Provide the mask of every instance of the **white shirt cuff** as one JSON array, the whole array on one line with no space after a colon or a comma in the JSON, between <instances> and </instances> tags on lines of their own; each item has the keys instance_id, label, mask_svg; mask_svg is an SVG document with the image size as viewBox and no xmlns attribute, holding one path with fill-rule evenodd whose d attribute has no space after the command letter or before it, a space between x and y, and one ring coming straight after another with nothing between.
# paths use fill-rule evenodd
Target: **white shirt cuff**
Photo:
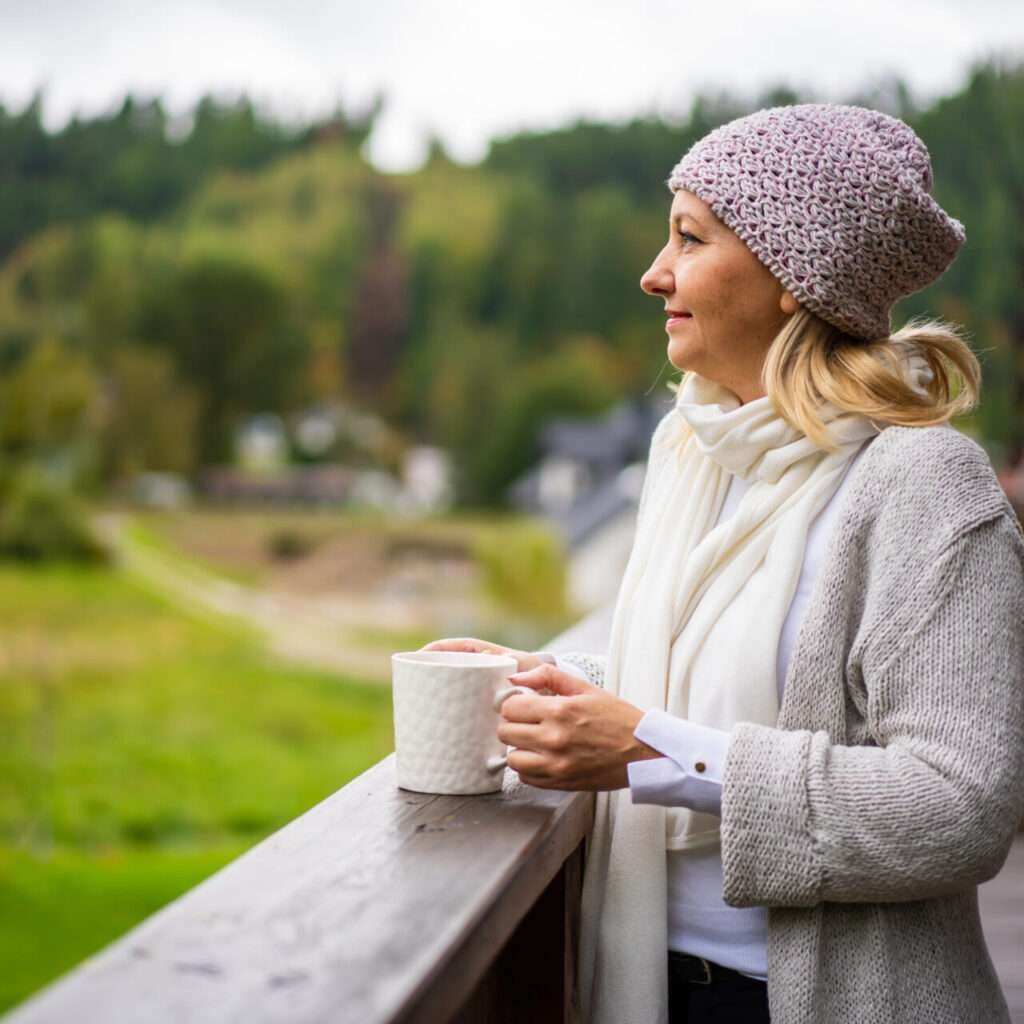
<instances>
[{"instance_id":1,"label":"white shirt cuff","mask_svg":"<svg viewBox=\"0 0 1024 1024\"><path fill-rule=\"evenodd\" d=\"M667 756L661 758L633 761L626 766L633 803L651 803L666 806L685 806L695 810L721 816L721 783L730 736L728 731L700 725L677 717L659 709L653 708L647 711L633 732L636 737Z\"/></svg>"}]
</instances>

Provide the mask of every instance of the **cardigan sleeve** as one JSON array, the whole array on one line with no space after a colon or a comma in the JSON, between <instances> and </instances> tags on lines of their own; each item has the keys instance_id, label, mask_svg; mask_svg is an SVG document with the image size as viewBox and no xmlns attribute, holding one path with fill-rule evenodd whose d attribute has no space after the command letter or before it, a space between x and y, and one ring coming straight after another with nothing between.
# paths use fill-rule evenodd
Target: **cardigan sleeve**
<instances>
[{"instance_id":1,"label":"cardigan sleeve","mask_svg":"<svg viewBox=\"0 0 1024 1024\"><path fill-rule=\"evenodd\" d=\"M1019 524L1007 512L974 526L949 543L907 589L908 629L866 648L861 666L867 695L866 720L874 745L834 745L826 731L784 730L742 721L733 727L723 779L721 828L724 901L733 906L812 906L821 901L878 902L920 900L958 891L994 877L1005 862L1024 809L1024 542Z\"/></svg>"},{"instance_id":2,"label":"cardigan sleeve","mask_svg":"<svg viewBox=\"0 0 1024 1024\"><path fill-rule=\"evenodd\" d=\"M568 652L564 654L555 654L549 655L558 669L574 675L594 685L603 687L607 660L605 655L593 654L581 652ZM545 654L549 652L538 652Z\"/></svg>"}]
</instances>

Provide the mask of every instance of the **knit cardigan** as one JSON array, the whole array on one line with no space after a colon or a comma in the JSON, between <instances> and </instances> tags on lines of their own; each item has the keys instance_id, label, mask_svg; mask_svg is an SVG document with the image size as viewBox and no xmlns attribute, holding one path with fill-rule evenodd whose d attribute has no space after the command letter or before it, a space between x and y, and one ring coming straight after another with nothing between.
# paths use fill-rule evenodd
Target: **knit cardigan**
<instances>
[{"instance_id":1,"label":"knit cardigan","mask_svg":"<svg viewBox=\"0 0 1024 1024\"><path fill-rule=\"evenodd\" d=\"M887 427L853 468L832 537L794 645L777 726L738 722L731 732L722 785L723 900L734 907L766 906L768 911L768 994L772 1024L1008 1024L1010 1017L982 934L976 886L996 875L1006 860L1024 807L1024 534L982 448L962 432L947 426Z\"/></svg>"}]
</instances>

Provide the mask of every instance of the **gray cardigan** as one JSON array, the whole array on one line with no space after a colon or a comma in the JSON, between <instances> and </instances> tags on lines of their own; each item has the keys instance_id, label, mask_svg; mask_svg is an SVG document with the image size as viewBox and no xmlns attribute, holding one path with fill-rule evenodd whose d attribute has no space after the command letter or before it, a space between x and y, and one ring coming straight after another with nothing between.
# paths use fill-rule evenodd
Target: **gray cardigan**
<instances>
[{"instance_id":1,"label":"gray cardigan","mask_svg":"<svg viewBox=\"0 0 1024 1024\"><path fill-rule=\"evenodd\" d=\"M995 876L1007 858L1024 804L1024 534L981 446L953 427L891 427L881 432L852 470L848 488L792 654L777 728L742 721L733 728L723 777L721 837L724 900L732 906L768 906L768 996L773 1024L993 1024L1011 1020L987 950L978 913L977 885ZM577 659L597 677L599 661Z\"/></svg>"}]
</instances>

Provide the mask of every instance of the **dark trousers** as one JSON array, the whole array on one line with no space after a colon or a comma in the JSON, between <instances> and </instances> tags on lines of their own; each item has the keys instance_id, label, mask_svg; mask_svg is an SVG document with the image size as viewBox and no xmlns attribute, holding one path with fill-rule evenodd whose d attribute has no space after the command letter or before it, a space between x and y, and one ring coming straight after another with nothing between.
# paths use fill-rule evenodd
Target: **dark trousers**
<instances>
[{"instance_id":1,"label":"dark trousers","mask_svg":"<svg viewBox=\"0 0 1024 1024\"><path fill-rule=\"evenodd\" d=\"M669 1024L770 1024L766 983L697 957L669 951Z\"/></svg>"}]
</instances>

